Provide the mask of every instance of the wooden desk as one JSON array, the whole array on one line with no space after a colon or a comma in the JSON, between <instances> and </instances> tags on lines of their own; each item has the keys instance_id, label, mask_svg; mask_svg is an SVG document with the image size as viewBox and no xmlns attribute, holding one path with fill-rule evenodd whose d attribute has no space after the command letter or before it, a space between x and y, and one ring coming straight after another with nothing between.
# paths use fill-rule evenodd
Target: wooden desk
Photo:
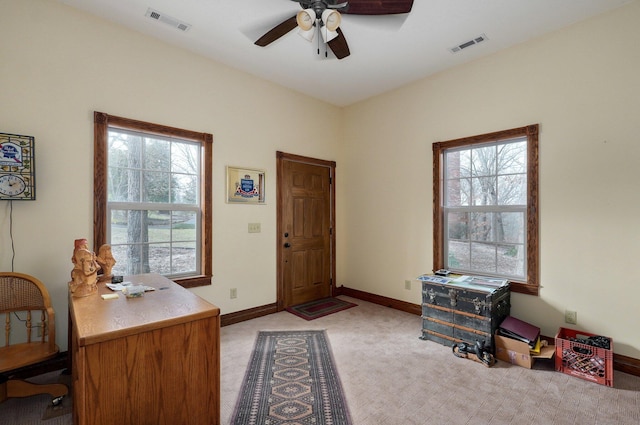
<instances>
[{"instance_id":1,"label":"wooden desk","mask_svg":"<svg viewBox=\"0 0 640 425\"><path fill-rule=\"evenodd\" d=\"M141 297L127 299L121 292L118 299L105 300L99 295L113 292L100 282L98 293L82 298L70 297L69 308L71 335L73 409L74 425L131 424L141 425L176 424L220 424L220 399L219 308L158 274L125 276L125 280L157 288Z\"/></svg>"}]
</instances>

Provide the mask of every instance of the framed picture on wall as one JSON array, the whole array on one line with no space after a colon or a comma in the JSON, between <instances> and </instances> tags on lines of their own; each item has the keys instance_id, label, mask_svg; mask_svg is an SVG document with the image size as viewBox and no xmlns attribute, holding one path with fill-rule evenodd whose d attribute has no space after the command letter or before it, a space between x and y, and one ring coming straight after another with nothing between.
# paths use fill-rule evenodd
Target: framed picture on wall
<instances>
[{"instance_id":1,"label":"framed picture on wall","mask_svg":"<svg viewBox=\"0 0 640 425\"><path fill-rule=\"evenodd\" d=\"M35 200L35 160L34 137L28 136L4 133L0 133L0 200Z\"/></svg>"},{"instance_id":2,"label":"framed picture on wall","mask_svg":"<svg viewBox=\"0 0 640 425\"><path fill-rule=\"evenodd\" d=\"M265 171L256 169L227 166L226 170L227 184L227 203L261 204L265 204Z\"/></svg>"}]
</instances>

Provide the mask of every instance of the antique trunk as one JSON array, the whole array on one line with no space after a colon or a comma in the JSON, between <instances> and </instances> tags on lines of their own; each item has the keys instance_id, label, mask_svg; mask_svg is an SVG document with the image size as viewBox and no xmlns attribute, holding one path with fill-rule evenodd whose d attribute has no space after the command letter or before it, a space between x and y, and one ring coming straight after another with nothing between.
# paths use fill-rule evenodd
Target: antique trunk
<instances>
[{"instance_id":1,"label":"antique trunk","mask_svg":"<svg viewBox=\"0 0 640 425\"><path fill-rule=\"evenodd\" d=\"M464 283L437 283L422 281L422 339L434 341L444 345L452 345L458 342L465 342L473 344L477 341L483 342L490 352L494 354L494 344L493 335L504 318L510 314L510 292L508 283L499 287L476 285Z\"/></svg>"}]
</instances>

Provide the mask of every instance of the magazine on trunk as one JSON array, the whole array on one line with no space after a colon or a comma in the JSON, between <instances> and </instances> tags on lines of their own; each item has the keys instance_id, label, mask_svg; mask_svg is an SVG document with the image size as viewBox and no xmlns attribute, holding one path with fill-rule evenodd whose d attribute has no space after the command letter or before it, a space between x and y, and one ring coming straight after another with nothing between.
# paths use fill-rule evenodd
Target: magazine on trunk
<instances>
[{"instance_id":1,"label":"magazine on trunk","mask_svg":"<svg viewBox=\"0 0 640 425\"><path fill-rule=\"evenodd\" d=\"M508 284L508 280L499 278L495 278L482 276L473 276L465 275L453 280L453 283L467 283L465 284L484 286L494 288L499 288Z\"/></svg>"}]
</instances>

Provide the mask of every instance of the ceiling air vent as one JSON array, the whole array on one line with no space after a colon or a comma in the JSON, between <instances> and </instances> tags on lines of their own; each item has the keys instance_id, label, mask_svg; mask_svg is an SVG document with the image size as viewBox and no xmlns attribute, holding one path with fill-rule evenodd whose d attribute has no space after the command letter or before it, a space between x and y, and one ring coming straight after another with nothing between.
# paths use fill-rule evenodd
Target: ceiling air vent
<instances>
[{"instance_id":1,"label":"ceiling air vent","mask_svg":"<svg viewBox=\"0 0 640 425\"><path fill-rule=\"evenodd\" d=\"M456 53L464 49L469 47L480 43L488 39L484 33L473 39L465 42L454 47L449 49L451 53Z\"/></svg>"},{"instance_id":2,"label":"ceiling air vent","mask_svg":"<svg viewBox=\"0 0 640 425\"><path fill-rule=\"evenodd\" d=\"M145 16L157 21L164 23L184 32L188 31L191 27L191 25L169 16L151 8L148 8Z\"/></svg>"}]
</instances>

